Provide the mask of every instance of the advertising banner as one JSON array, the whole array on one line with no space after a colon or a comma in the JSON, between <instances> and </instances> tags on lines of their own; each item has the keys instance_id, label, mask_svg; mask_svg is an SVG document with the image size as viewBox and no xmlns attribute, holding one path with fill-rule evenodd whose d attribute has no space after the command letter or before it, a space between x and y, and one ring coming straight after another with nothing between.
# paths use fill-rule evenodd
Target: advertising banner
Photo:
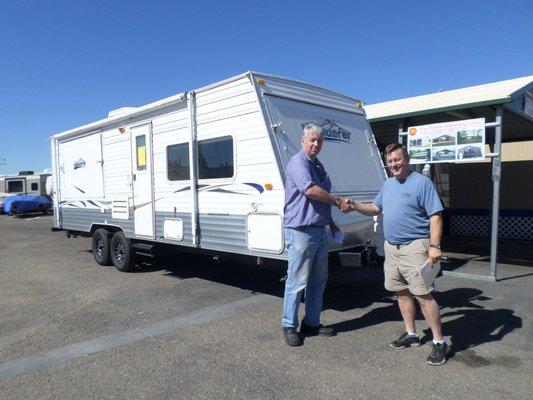
<instances>
[{"instance_id":1,"label":"advertising banner","mask_svg":"<svg viewBox=\"0 0 533 400\"><path fill-rule=\"evenodd\" d=\"M462 160L481 160L485 158L485 118L474 119L409 127L408 130L408 151L412 164L438 163L445 162L454 162Z\"/></svg>"}]
</instances>

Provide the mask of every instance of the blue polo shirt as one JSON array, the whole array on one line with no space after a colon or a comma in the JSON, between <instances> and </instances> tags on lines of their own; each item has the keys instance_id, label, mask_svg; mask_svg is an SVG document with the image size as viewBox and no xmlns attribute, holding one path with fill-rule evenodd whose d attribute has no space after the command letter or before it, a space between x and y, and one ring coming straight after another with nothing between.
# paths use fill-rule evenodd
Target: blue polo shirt
<instances>
[{"instance_id":1,"label":"blue polo shirt","mask_svg":"<svg viewBox=\"0 0 533 400\"><path fill-rule=\"evenodd\" d=\"M313 185L317 185L328 192L331 190L331 181L324 167L318 159L311 160L302 150L289 159L286 170L285 195L284 218L284 226L287 228L301 228L313 225L316 226L324 226L332 223L331 210L331 206L326 203L308 198L305 194L306 190Z\"/></svg>"},{"instance_id":2,"label":"blue polo shirt","mask_svg":"<svg viewBox=\"0 0 533 400\"><path fill-rule=\"evenodd\" d=\"M373 203L383 211L383 226L385 239L392 244L407 244L416 239L430 237L429 220L430 216L444 209L432 182L425 176L413 171L409 174L405 180L401 181L394 177L388 179L382 186Z\"/></svg>"}]
</instances>

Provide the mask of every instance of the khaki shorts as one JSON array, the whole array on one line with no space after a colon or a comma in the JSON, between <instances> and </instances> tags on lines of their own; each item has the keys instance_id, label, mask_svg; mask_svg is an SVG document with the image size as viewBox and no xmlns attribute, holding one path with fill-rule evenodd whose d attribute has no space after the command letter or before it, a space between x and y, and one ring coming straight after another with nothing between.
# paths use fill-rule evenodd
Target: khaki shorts
<instances>
[{"instance_id":1,"label":"khaki shorts","mask_svg":"<svg viewBox=\"0 0 533 400\"><path fill-rule=\"evenodd\" d=\"M384 246L385 256L384 268L385 278L385 289L396 292L407 289L414 295L423 295L435 291L433 286L427 291L418 273L418 268L428 259L429 243L429 239L417 239L406 245L400 245L398 249L397 245L392 245L386 241Z\"/></svg>"}]
</instances>

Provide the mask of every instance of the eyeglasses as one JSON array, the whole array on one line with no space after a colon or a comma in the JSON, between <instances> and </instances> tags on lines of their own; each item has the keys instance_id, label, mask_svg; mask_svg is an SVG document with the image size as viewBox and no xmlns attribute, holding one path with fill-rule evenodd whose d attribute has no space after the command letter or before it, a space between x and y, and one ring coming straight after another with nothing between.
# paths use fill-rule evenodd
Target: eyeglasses
<instances>
[{"instance_id":1,"label":"eyeglasses","mask_svg":"<svg viewBox=\"0 0 533 400\"><path fill-rule=\"evenodd\" d=\"M401 163L401 161L406 157L402 157L392 160L387 160L386 163L387 166L391 166L392 165Z\"/></svg>"}]
</instances>

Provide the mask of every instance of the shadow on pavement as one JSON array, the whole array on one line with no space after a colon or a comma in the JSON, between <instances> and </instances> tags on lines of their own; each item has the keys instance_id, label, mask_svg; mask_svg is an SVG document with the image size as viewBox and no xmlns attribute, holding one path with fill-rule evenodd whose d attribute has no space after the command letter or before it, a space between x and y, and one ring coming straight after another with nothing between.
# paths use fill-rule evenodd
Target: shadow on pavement
<instances>
[{"instance_id":1,"label":"shadow on pavement","mask_svg":"<svg viewBox=\"0 0 533 400\"><path fill-rule=\"evenodd\" d=\"M442 327L444 335L449 336L451 344L451 356L462 351L475 347L481 344L500 340L506 335L514 330L522 327L522 319L514 314L513 310L503 309L488 310L473 301L485 301L491 298L482 295L482 290L469 288L457 288L437 293L435 297L441 308ZM424 332L431 338L431 331L427 328Z\"/></svg>"},{"instance_id":2,"label":"shadow on pavement","mask_svg":"<svg viewBox=\"0 0 533 400\"><path fill-rule=\"evenodd\" d=\"M283 298L286 268L273 265L257 265L248 261L226 259L224 260L202 255L178 253L167 253L153 260L139 258L138 273L150 273L161 270L167 276L177 279L197 278L232 286L255 293L261 293ZM436 293L435 297L441 309L442 324L444 336L450 337L451 350L450 357L484 343L500 340L506 335L514 330L522 327L522 319L509 309L488 310L478 303L491 299L478 289L468 288L455 288L445 291ZM403 321L393 293L386 291L383 286L383 274L378 270L362 270L357 280L358 271L354 270L351 274L357 278L350 283L327 287L324 296L324 308L339 311L372 308L360 317L331 325L338 332L347 332L392 321ZM431 340L431 331L425 328L422 342ZM418 307L417 321L425 320ZM479 357L469 357L470 362L475 359L480 365Z\"/></svg>"},{"instance_id":3,"label":"shadow on pavement","mask_svg":"<svg viewBox=\"0 0 533 400\"><path fill-rule=\"evenodd\" d=\"M283 298L286 274L286 264L272 265L258 265L250 259L226 259L204 255L170 251L166 252L155 258L137 257L137 267L132 273L139 274L160 271L163 275L180 280L196 278L235 287L255 293L261 293ZM384 290L382 282L383 278L382 271L376 268L347 269L348 271L338 268L333 261L330 265L330 279L324 295L324 308L330 308L336 310L347 310L355 308L363 308L391 295ZM305 294L301 297L303 302Z\"/></svg>"},{"instance_id":4,"label":"shadow on pavement","mask_svg":"<svg viewBox=\"0 0 533 400\"><path fill-rule=\"evenodd\" d=\"M485 296L481 290L469 288L456 288L436 293L435 297L441 309L442 327L444 335L450 338L451 350L450 357L482 344L500 340L506 335L514 330L522 327L522 319L514 314L511 309L502 309L488 310L476 303L491 299ZM341 310L373 306L371 310L360 317L331 325L338 332L345 332L364 328L392 321L402 321L400 312L392 294L380 288L381 282L366 281L359 284L346 287L352 295L348 297L341 293L332 293L326 300L326 307ZM474 366L491 363L471 351L462 356L466 360L461 360ZM427 327L423 332L422 342L429 342L432 338L431 331ZM423 316L418 306L417 319L426 327Z\"/></svg>"},{"instance_id":5,"label":"shadow on pavement","mask_svg":"<svg viewBox=\"0 0 533 400\"><path fill-rule=\"evenodd\" d=\"M454 270L466 264L471 261L485 263L490 263L491 248L488 239L476 239L445 236L443 240L446 255L448 260L442 262L444 270ZM533 265L533 252L531 252L531 241L499 240L498 245L498 256L497 263L522 266L529 266ZM446 253L454 253L451 256Z\"/></svg>"}]
</instances>

